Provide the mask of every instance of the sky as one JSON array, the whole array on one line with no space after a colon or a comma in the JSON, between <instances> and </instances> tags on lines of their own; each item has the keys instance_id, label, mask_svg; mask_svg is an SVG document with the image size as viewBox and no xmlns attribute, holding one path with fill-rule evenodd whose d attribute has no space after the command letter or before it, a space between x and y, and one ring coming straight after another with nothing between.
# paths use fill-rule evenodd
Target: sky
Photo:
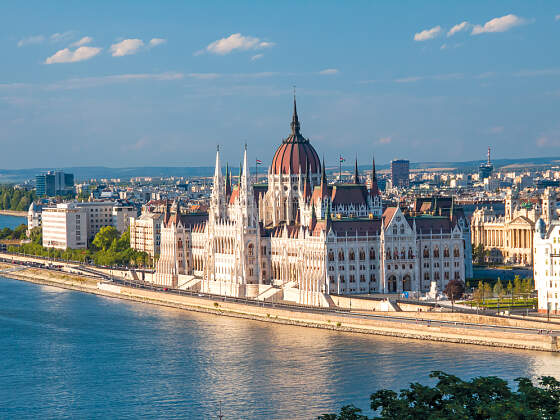
<instances>
[{"instance_id":1,"label":"sky","mask_svg":"<svg viewBox=\"0 0 560 420\"><path fill-rule=\"evenodd\" d=\"M250 159L258 158L268 166L278 145L290 132L293 89L295 85L302 132L329 164L336 165L340 155L367 165L373 155L380 164L398 157L416 161L458 161L484 159L489 144L496 158L560 156L560 4L556 1L290 1L97 1L93 2L4 0L0 4L0 169L83 166L212 166L218 143L224 160L236 165L247 142Z\"/></svg>"}]
</instances>

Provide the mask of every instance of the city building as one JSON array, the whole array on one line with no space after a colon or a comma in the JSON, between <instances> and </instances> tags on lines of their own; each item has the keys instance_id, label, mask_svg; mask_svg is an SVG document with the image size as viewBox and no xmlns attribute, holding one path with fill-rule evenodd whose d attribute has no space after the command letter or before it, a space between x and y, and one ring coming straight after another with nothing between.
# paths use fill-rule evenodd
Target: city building
<instances>
[{"instance_id":1,"label":"city building","mask_svg":"<svg viewBox=\"0 0 560 420\"><path fill-rule=\"evenodd\" d=\"M538 293L538 311L542 313L560 314L560 222L556 220L547 225L544 219L540 218L536 223L534 235L534 269L533 273L534 277L535 287Z\"/></svg>"},{"instance_id":2,"label":"city building","mask_svg":"<svg viewBox=\"0 0 560 420\"><path fill-rule=\"evenodd\" d=\"M121 234L129 228L130 218L138 215L135 207L117 202L72 202L68 203L58 204L54 207L44 207L41 214L43 237L43 246L59 248L86 248L102 227L113 226ZM73 219L71 215L76 215L81 224ZM72 232L76 232L76 237L71 237ZM63 237L71 238L63 241ZM81 226L78 231L75 226ZM84 230L80 229L83 223ZM67 226L62 226L65 222Z\"/></svg>"},{"instance_id":3,"label":"city building","mask_svg":"<svg viewBox=\"0 0 560 420\"><path fill-rule=\"evenodd\" d=\"M33 228L40 227L42 223L42 205L32 202L29 207L28 211L27 220L27 229L29 233Z\"/></svg>"},{"instance_id":4,"label":"city building","mask_svg":"<svg viewBox=\"0 0 560 420\"><path fill-rule=\"evenodd\" d=\"M392 160L391 163L391 183L393 188L405 188L409 187L410 179L409 164L409 160Z\"/></svg>"},{"instance_id":5,"label":"city building","mask_svg":"<svg viewBox=\"0 0 560 420\"><path fill-rule=\"evenodd\" d=\"M160 258L157 264L154 282L171 287L184 287L224 295L271 299L275 296L305 304L329 306L329 294L402 293L416 294L429 291L433 284L441 291L451 279L465 280L466 268L465 261L471 260L469 223L462 210L449 201L447 207L433 203L418 203L417 211L383 206L373 162L369 190L361 179L356 162L351 182L328 184L325 169L312 145L300 132L300 124L294 99L294 110L291 126L292 132L277 149L267 175L268 184L252 184L245 147L242 171L237 186L233 186L229 170L222 176L219 149L216 154L215 171L208 215L182 215L179 206L165 210L161 228Z\"/></svg>"},{"instance_id":6,"label":"city building","mask_svg":"<svg viewBox=\"0 0 560 420\"><path fill-rule=\"evenodd\" d=\"M483 180L484 179L488 178L492 175L494 167L493 166L490 155L491 151L490 147L488 147L487 158L487 162L484 162L480 164L479 169L479 179Z\"/></svg>"},{"instance_id":7,"label":"city building","mask_svg":"<svg viewBox=\"0 0 560 420\"><path fill-rule=\"evenodd\" d=\"M483 245L485 250L489 252L488 262L527 265L533 265L533 234L537 220L542 217L546 225L556 218L556 198L550 189L546 189L542 197L542 205L530 203L523 203L509 191L505 200L505 215L500 215L491 207L482 207L475 210L471 219L471 236L475 247Z\"/></svg>"},{"instance_id":8,"label":"city building","mask_svg":"<svg viewBox=\"0 0 560 420\"><path fill-rule=\"evenodd\" d=\"M55 206L57 207L44 208L42 212L42 239L44 247L63 249L71 248L72 249L82 249L87 248L87 217L86 210L75 203L66 203Z\"/></svg>"},{"instance_id":9,"label":"city building","mask_svg":"<svg viewBox=\"0 0 560 420\"><path fill-rule=\"evenodd\" d=\"M74 175L69 173L65 173L62 171L49 171L49 172L36 176L35 180L36 182L36 192L39 197L52 197L58 195L65 195L74 192Z\"/></svg>"},{"instance_id":10,"label":"city building","mask_svg":"<svg viewBox=\"0 0 560 420\"><path fill-rule=\"evenodd\" d=\"M138 251L146 252L153 257L160 254L160 246L161 224L163 217L163 212L147 212L138 217L130 217L130 247Z\"/></svg>"}]
</instances>

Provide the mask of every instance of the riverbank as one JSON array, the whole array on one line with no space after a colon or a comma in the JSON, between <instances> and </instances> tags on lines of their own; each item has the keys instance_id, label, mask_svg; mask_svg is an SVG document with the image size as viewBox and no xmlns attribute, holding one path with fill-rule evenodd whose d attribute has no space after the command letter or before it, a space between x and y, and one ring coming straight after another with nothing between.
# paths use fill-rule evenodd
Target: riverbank
<instances>
[{"instance_id":1,"label":"riverbank","mask_svg":"<svg viewBox=\"0 0 560 420\"><path fill-rule=\"evenodd\" d=\"M400 319L393 313L370 312L369 316L362 311L358 313L348 313L332 311L317 311L289 309L272 306L259 306L229 301L220 297L213 299L159 292L100 281L94 278L73 274L2 263L0 267L0 276L8 277L13 279L116 298L194 311L289 325L327 329L339 331L466 344L473 344L497 347L555 352L559 352L557 336L545 334L537 330L528 330L527 328L536 328L532 324L543 327L542 323L525 322L527 329L513 330L518 327L464 324L460 322L442 324L435 320L426 320L427 312L414 321L415 313L399 313ZM453 314L453 318L458 319L459 314ZM469 315L470 320L474 319L474 315ZM551 329L553 324L548 324Z\"/></svg>"},{"instance_id":2,"label":"riverbank","mask_svg":"<svg viewBox=\"0 0 560 420\"><path fill-rule=\"evenodd\" d=\"M26 211L22 211L4 210L0 210L0 215L12 216L21 217L27 217L27 213Z\"/></svg>"}]
</instances>

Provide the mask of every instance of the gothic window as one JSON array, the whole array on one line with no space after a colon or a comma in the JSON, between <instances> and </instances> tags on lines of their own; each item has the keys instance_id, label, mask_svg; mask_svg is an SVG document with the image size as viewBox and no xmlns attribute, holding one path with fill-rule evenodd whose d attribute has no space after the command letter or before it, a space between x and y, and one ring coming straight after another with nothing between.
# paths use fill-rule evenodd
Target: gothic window
<instances>
[{"instance_id":1,"label":"gothic window","mask_svg":"<svg viewBox=\"0 0 560 420\"><path fill-rule=\"evenodd\" d=\"M349 253L349 259L350 261L354 261L355 259L355 255L354 250L350 250Z\"/></svg>"},{"instance_id":2,"label":"gothic window","mask_svg":"<svg viewBox=\"0 0 560 420\"><path fill-rule=\"evenodd\" d=\"M375 259L375 250L372 246L372 248L370 248L369 254L369 258L371 259Z\"/></svg>"},{"instance_id":3,"label":"gothic window","mask_svg":"<svg viewBox=\"0 0 560 420\"><path fill-rule=\"evenodd\" d=\"M444 278L445 280L449 280L449 272L447 271L445 272L444 273Z\"/></svg>"},{"instance_id":4,"label":"gothic window","mask_svg":"<svg viewBox=\"0 0 560 420\"><path fill-rule=\"evenodd\" d=\"M437 280L435 281L440 280L440 274L441 273L438 272L434 273L434 279Z\"/></svg>"},{"instance_id":5,"label":"gothic window","mask_svg":"<svg viewBox=\"0 0 560 420\"><path fill-rule=\"evenodd\" d=\"M393 255L394 259L398 259L399 257L398 253L398 249L396 248L394 248L393 253Z\"/></svg>"},{"instance_id":6,"label":"gothic window","mask_svg":"<svg viewBox=\"0 0 560 420\"><path fill-rule=\"evenodd\" d=\"M429 258L429 250L426 246L423 251L423 257L425 258Z\"/></svg>"},{"instance_id":7,"label":"gothic window","mask_svg":"<svg viewBox=\"0 0 560 420\"><path fill-rule=\"evenodd\" d=\"M262 246L262 255L265 256L266 254L266 246Z\"/></svg>"},{"instance_id":8,"label":"gothic window","mask_svg":"<svg viewBox=\"0 0 560 420\"><path fill-rule=\"evenodd\" d=\"M355 283L355 275L350 275L349 278L349 282L351 283Z\"/></svg>"},{"instance_id":9,"label":"gothic window","mask_svg":"<svg viewBox=\"0 0 560 420\"><path fill-rule=\"evenodd\" d=\"M364 261L365 259L365 252L362 248L359 252L359 257L360 261Z\"/></svg>"},{"instance_id":10,"label":"gothic window","mask_svg":"<svg viewBox=\"0 0 560 420\"><path fill-rule=\"evenodd\" d=\"M366 280L365 281L365 276L364 274L360 274L360 282L365 282Z\"/></svg>"},{"instance_id":11,"label":"gothic window","mask_svg":"<svg viewBox=\"0 0 560 420\"><path fill-rule=\"evenodd\" d=\"M458 246L455 246L454 249L454 253L453 253L455 258L458 258L460 256L460 252Z\"/></svg>"},{"instance_id":12,"label":"gothic window","mask_svg":"<svg viewBox=\"0 0 560 420\"><path fill-rule=\"evenodd\" d=\"M329 251L328 256L328 261L334 261L334 253L331 251Z\"/></svg>"},{"instance_id":13,"label":"gothic window","mask_svg":"<svg viewBox=\"0 0 560 420\"><path fill-rule=\"evenodd\" d=\"M248 254L249 256L253 256L254 254L254 246L251 242L248 246ZM250 275L252 275L251 273Z\"/></svg>"},{"instance_id":14,"label":"gothic window","mask_svg":"<svg viewBox=\"0 0 560 420\"><path fill-rule=\"evenodd\" d=\"M436 245L434 248L433 254L434 258L439 258L439 246Z\"/></svg>"},{"instance_id":15,"label":"gothic window","mask_svg":"<svg viewBox=\"0 0 560 420\"><path fill-rule=\"evenodd\" d=\"M391 252L389 248L386 252L386 258L389 260L393 259L392 258Z\"/></svg>"},{"instance_id":16,"label":"gothic window","mask_svg":"<svg viewBox=\"0 0 560 420\"><path fill-rule=\"evenodd\" d=\"M345 279L344 275L341 275L340 277L340 281L341 283L345 283Z\"/></svg>"},{"instance_id":17,"label":"gothic window","mask_svg":"<svg viewBox=\"0 0 560 420\"><path fill-rule=\"evenodd\" d=\"M253 268L249 268L249 276L253 276Z\"/></svg>"},{"instance_id":18,"label":"gothic window","mask_svg":"<svg viewBox=\"0 0 560 420\"><path fill-rule=\"evenodd\" d=\"M408 259L413 259L414 255L413 257L413 252L411 247L409 247L408 252Z\"/></svg>"},{"instance_id":19,"label":"gothic window","mask_svg":"<svg viewBox=\"0 0 560 420\"><path fill-rule=\"evenodd\" d=\"M394 225L393 228L393 234L396 235L397 235L398 231L398 229L397 225Z\"/></svg>"},{"instance_id":20,"label":"gothic window","mask_svg":"<svg viewBox=\"0 0 560 420\"><path fill-rule=\"evenodd\" d=\"M403 235L404 235L405 231L404 225L403 223L400 227L400 234Z\"/></svg>"},{"instance_id":21,"label":"gothic window","mask_svg":"<svg viewBox=\"0 0 560 420\"><path fill-rule=\"evenodd\" d=\"M460 273L457 271L455 271L454 278L457 280L461 279L460 278Z\"/></svg>"},{"instance_id":22,"label":"gothic window","mask_svg":"<svg viewBox=\"0 0 560 420\"><path fill-rule=\"evenodd\" d=\"M405 248L402 248L401 251L401 259L406 259L406 253Z\"/></svg>"},{"instance_id":23,"label":"gothic window","mask_svg":"<svg viewBox=\"0 0 560 420\"><path fill-rule=\"evenodd\" d=\"M449 248L446 246L444 249L444 258L449 258L450 254L449 252Z\"/></svg>"},{"instance_id":24,"label":"gothic window","mask_svg":"<svg viewBox=\"0 0 560 420\"><path fill-rule=\"evenodd\" d=\"M424 280L429 281L430 279L429 273L427 272L425 272L424 275Z\"/></svg>"},{"instance_id":25,"label":"gothic window","mask_svg":"<svg viewBox=\"0 0 560 420\"><path fill-rule=\"evenodd\" d=\"M372 282L376 282L376 278L375 274L370 274L370 281Z\"/></svg>"},{"instance_id":26,"label":"gothic window","mask_svg":"<svg viewBox=\"0 0 560 420\"><path fill-rule=\"evenodd\" d=\"M344 261L344 251L342 250L340 250L338 254L338 260L340 261Z\"/></svg>"}]
</instances>

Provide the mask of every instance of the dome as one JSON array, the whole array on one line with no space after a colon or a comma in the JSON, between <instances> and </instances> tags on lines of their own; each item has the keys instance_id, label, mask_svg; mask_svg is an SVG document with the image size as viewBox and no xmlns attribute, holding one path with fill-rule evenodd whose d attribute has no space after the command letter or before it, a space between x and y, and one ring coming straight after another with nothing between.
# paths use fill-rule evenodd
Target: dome
<instances>
[{"instance_id":1,"label":"dome","mask_svg":"<svg viewBox=\"0 0 560 420\"><path fill-rule=\"evenodd\" d=\"M291 126L292 130L292 134L284 140L276 152L273 158L271 168L271 173L276 175L285 174L296 174L305 173L308 166L311 173L320 173L321 169L320 160L317 153L309 141L300 134L300 124L298 118L295 97L294 99L294 112Z\"/></svg>"}]
</instances>

